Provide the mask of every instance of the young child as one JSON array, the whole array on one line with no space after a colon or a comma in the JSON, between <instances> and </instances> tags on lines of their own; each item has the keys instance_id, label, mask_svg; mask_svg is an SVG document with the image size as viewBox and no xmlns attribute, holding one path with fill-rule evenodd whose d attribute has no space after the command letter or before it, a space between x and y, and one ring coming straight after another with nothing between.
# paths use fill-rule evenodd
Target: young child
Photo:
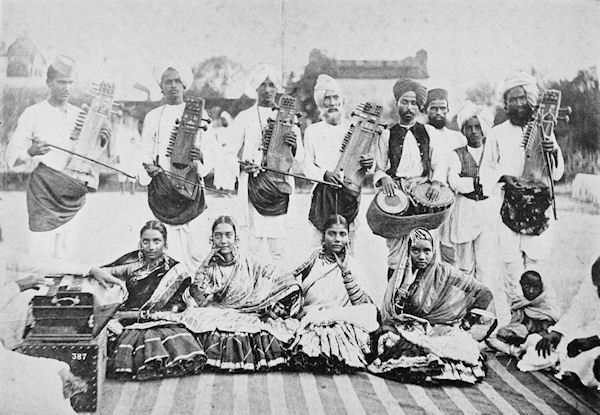
<instances>
[{"instance_id":1,"label":"young child","mask_svg":"<svg viewBox=\"0 0 600 415\"><path fill-rule=\"evenodd\" d=\"M511 305L511 320L509 324L498 329L495 339L489 340L492 346L500 351L519 356L524 352L527 346L529 336L534 335L536 339L548 333L548 328L558 322L558 313L548 296L542 281L541 275L536 270L528 270L523 273L520 279L523 296L516 299Z\"/></svg>"}]
</instances>

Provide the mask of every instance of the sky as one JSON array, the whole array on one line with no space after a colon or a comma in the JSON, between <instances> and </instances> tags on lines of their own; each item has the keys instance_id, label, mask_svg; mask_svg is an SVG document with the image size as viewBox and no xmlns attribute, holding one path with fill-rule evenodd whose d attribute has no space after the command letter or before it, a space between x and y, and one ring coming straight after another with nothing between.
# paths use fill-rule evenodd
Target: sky
<instances>
[{"instance_id":1,"label":"sky","mask_svg":"<svg viewBox=\"0 0 600 415\"><path fill-rule=\"evenodd\" d=\"M329 56L341 59L357 59L396 60L415 55L417 49L428 51L430 79L425 82L430 87L445 87L459 95L467 88L479 83L497 85L510 70L535 68L545 79L573 79L578 70L600 65L600 0L505 0L500 2L484 0L427 0L417 1L395 0L238 0L102 0L1 0L1 39L8 45L21 34L28 34L49 61L60 52L77 59L81 75L86 79L110 78L119 85L130 87L137 82L147 85L157 95L152 68L170 60L197 63L210 57L224 55L248 68L260 62L268 62L283 66L284 70L301 73L313 48L322 49Z\"/></svg>"}]
</instances>

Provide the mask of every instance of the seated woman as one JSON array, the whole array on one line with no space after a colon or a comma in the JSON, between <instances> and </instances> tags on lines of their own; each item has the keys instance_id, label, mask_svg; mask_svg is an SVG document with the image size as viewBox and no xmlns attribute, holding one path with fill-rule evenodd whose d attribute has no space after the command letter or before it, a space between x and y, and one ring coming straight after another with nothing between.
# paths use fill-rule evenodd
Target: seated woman
<instances>
[{"instance_id":1,"label":"seated woman","mask_svg":"<svg viewBox=\"0 0 600 415\"><path fill-rule=\"evenodd\" d=\"M167 246L167 233L165 225L157 220L147 221L140 231L139 249L124 255L109 265L99 268L92 268L90 273L99 279L109 283L125 284L129 294L114 318L108 326L113 335L109 339L109 370L115 374L140 380L166 376L176 376L198 372L205 362L206 358L200 346L191 333L179 324L168 321L150 321L153 313L160 311L182 312L186 307L182 299L182 293L189 286L191 279L184 266L164 253Z\"/></svg>"},{"instance_id":2,"label":"seated woman","mask_svg":"<svg viewBox=\"0 0 600 415\"><path fill-rule=\"evenodd\" d=\"M288 360L287 345L291 344L298 324L298 320L290 319L300 310L301 294L300 286L291 275L278 276L273 266L258 263L239 253L236 223L230 216L221 216L213 222L211 241L213 248L197 272L193 283L184 294L184 299L189 307L183 314L159 313L157 317L165 317L182 322L194 333L206 352L208 366L231 371L253 371L264 370L285 364Z\"/></svg>"},{"instance_id":3,"label":"seated woman","mask_svg":"<svg viewBox=\"0 0 600 415\"><path fill-rule=\"evenodd\" d=\"M325 222L321 248L317 249L294 273L301 283L304 301L300 315L302 319L294 346L294 355L291 362L291 366L336 373L366 368L367 362L366 356L371 353L370 333L378 330L377 310L368 294L361 289L355 279L362 276L347 253L349 237L349 228L346 219L339 215L333 215Z\"/></svg>"},{"instance_id":4,"label":"seated woman","mask_svg":"<svg viewBox=\"0 0 600 415\"><path fill-rule=\"evenodd\" d=\"M378 358L368 367L371 372L399 381L422 383L430 381L453 380L474 383L484 377L483 364L477 341L463 328L465 319L473 309L486 310L492 301L491 291L484 285L473 278L465 275L453 266L439 262L435 249L437 245L429 231L419 228L410 232L406 245L401 251L400 266L389 281L382 307L382 334L378 340Z\"/></svg>"},{"instance_id":5,"label":"seated woman","mask_svg":"<svg viewBox=\"0 0 600 415\"><path fill-rule=\"evenodd\" d=\"M534 346L541 337L548 333L548 328L558 322L558 313L553 304L538 272L533 270L528 270L522 274L520 280L523 296L516 299L511 305L511 322L507 325L499 328L496 334L496 338L491 338L487 341L489 345L502 352L520 357L530 345Z\"/></svg>"}]
</instances>

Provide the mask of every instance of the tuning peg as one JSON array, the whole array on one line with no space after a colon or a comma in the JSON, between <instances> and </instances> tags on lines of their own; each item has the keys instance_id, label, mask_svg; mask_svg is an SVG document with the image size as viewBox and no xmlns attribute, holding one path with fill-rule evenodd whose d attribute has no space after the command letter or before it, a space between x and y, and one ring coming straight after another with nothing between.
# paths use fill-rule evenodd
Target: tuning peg
<instances>
[{"instance_id":1,"label":"tuning peg","mask_svg":"<svg viewBox=\"0 0 600 415\"><path fill-rule=\"evenodd\" d=\"M384 129L387 129L388 128L388 124L386 123L378 123L378 125Z\"/></svg>"},{"instance_id":2,"label":"tuning peg","mask_svg":"<svg viewBox=\"0 0 600 415\"><path fill-rule=\"evenodd\" d=\"M559 115L558 120L563 121L566 123L569 123L570 122L570 118L569 115L563 115L565 116L560 116Z\"/></svg>"},{"instance_id":3,"label":"tuning peg","mask_svg":"<svg viewBox=\"0 0 600 415\"><path fill-rule=\"evenodd\" d=\"M203 118L200 120L203 121L207 123L208 124L212 123L212 119L208 118L207 119Z\"/></svg>"},{"instance_id":4,"label":"tuning peg","mask_svg":"<svg viewBox=\"0 0 600 415\"><path fill-rule=\"evenodd\" d=\"M199 126L199 128L205 131L207 131L208 127L209 126L204 125L203 126Z\"/></svg>"}]
</instances>

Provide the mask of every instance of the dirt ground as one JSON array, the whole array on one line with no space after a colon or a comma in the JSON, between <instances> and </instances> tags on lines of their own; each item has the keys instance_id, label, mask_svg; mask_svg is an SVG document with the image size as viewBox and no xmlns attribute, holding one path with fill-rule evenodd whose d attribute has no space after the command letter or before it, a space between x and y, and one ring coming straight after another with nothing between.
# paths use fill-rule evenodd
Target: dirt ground
<instances>
[{"instance_id":1,"label":"dirt ground","mask_svg":"<svg viewBox=\"0 0 600 415\"><path fill-rule=\"evenodd\" d=\"M124 253L136 249L139 230L146 220L153 219L147 204L146 193L122 194L115 192L101 192L88 195L87 203L78 215L81 229L74 254L79 261L95 266L112 261ZM557 201L559 219L556 225L555 239L552 255L541 269L546 280L555 290L559 308L564 311L569 305L583 278L589 278L590 266L600 253L600 208L573 200L566 194L559 194ZM373 196L372 192L363 196L355 246L355 257L368 276L361 283L379 304L383 296L386 282L386 247L383 239L371 233L364 216ZM0 223L5 243L19 250L27 250L27 216L24 192L1 192L0 197ZM307 219L311 194L303 193L293 195L290 206L288 263L291 267L301 262L309 253L313 229ZM209 223L217 216L225 212L232 212L234 198L207 196L208 209L202 214L204 218L202 231L208 240Z\"/></svg>"}]
</instances>

